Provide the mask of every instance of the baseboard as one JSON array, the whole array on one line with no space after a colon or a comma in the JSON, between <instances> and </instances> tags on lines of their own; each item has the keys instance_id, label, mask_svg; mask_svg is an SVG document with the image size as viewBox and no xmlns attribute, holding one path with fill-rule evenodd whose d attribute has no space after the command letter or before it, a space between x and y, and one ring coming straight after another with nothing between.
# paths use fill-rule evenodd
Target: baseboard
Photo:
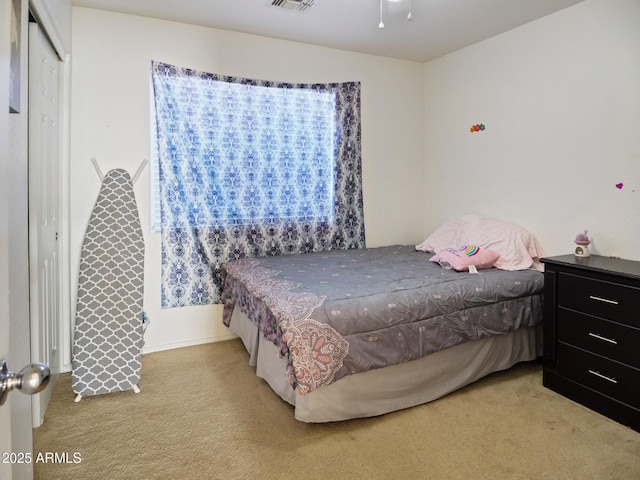
<instances>
[{"instance_id":1,"label":"baseboard","mask_svg":"<svg viewBox=\"0 0 640 480\"><path fill-rule=\"evenodd\" d=\"M218 335L204 338L200 338L182 342L160 345L158 345L148 348L143 347L142 353L145 354L193 346L230 340L238 337L234 333L228 333L230 334Z\"/></svg>"},{"instance_id":2,"label":"baseboard","mask_svg":"<svg viewBox=\"0 0 640 480\"><path fill-rule=\"evenodd\" d=\"M148 349L143 347L142 353L144 354L157 352L205 344L229 340L238 338L236 334L231 333L223 335L217 335L212 337L200 338L183 342L161 345L157 345ZM59 373L68 373L72 371L72 364L64 364Z\"/></svg>"}]
</instances>

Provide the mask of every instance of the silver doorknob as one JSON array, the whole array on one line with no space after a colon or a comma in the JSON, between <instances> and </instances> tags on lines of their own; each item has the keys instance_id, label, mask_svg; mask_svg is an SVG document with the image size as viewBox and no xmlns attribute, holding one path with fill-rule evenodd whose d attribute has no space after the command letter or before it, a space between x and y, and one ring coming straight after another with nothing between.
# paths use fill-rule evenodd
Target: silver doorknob
<instances>
[{"instance_id":1,"label":"silver doorknob","mask_svg":"<svg viewBox=\"0 0 640 480\"><path fill-rule=\"evenodd\" d=\"M25 367L17 374L9 371L6 363L3 359L0 371L0 405L3 405L6 399L6 395L13 389L17 389L28 395L36 394L45 389L50 379L50 370L48 366L42 363L37 363L31 364Z\"/></svg>"}]
</instances>

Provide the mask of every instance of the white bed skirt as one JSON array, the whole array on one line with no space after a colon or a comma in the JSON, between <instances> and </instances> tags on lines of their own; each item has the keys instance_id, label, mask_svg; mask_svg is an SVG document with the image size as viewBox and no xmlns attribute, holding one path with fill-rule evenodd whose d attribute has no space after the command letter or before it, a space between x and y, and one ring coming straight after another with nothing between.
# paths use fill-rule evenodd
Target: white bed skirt
<instances>
[{"instance_id":1,"label":"white bed skirt","mask_svg":"<svg viewBox=\"0 0 640 480\"><path fill-rule=\"evenodd\" d=\"M295 406L295 419L311 423L336 421L379 415L432 401L463 387L491 373L509 368L519 362L533 360L542 355L542 326L526 327L509 334L494 336L458 345L410 362L347 376L329 385L317 389L305 395L301 395L290 386L285 374L286 361L279 357L277 347L262 336L256 327L239 308L235 308L230 323L230 330L240 337L250 355L249 364L256 367L256 375L264 379L282 399Z\"/></svg>"}]
</instances>

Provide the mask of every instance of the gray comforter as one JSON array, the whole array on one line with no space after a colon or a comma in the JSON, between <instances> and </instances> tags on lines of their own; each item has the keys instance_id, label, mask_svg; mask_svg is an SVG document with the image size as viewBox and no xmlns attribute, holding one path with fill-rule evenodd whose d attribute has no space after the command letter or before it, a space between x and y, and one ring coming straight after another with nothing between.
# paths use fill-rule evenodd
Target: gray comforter
<instances>
[{"instance_id":1,"label":"gray comforter","mask_svg":"<svg viewBox=\"0 0 640 480\"><path fill-rule=\"evenodd\" d=\"M413 246L391 246L387 247L236 260L224 265L224 324L229 325L233 308L237 305L254 322L267 338L279 346L281 354L288 359L289 382L303 394L350 374L413 360L460 343L509 332L542 322L543 273L533 270L509 271L490 269L475 274L446 270L429 260L431 254L416 251Z\"/></svg>"}]
</instances>

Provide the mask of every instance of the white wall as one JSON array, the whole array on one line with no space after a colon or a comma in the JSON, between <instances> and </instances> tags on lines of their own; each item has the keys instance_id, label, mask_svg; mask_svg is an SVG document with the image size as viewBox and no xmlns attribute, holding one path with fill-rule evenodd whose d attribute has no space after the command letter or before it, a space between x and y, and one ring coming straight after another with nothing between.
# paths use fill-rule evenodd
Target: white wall
<instances>
[{"instance_id":1,"label":"white wall","mask_svg":"<svg viewBox=\"0 0 640 480\"><path fill-rule=\"evenodd\" d=\"M572 253L574 236L585 228L593 238L592 252L640 260L640 0L588 0L567 9L429 63L425 65L425 160L426 164L424 225L426 235L445 220L469 213L477 213L518 223L537 235L548 255ZM484 122L486 131L470 134L470 126ZM621 181L624 185L622 189L615 188Z\"/></svg>"},{"instance_id":2,"label":"white wall","mask_svg":"<svg viewBox=\"0 0 640 480\"><path fill-rule=\"evenodd\" d=\"M237 33L133 16L74 7L72 28L71 213L71 273L77 272L82 238L101 183L89 159L96 157L105 173L111 168L124 168L133 174L143 159L149 156L149 76L151 59L211 72L259 79L295 82L323 82L360 81L362 85L362 123L365 220L368 246L402 243L418 243L423 238L422 199L424 170L422 129L423 121L423 64L346 52ZM152 322L146 334L145 352L226 338L227 332L221 323L220 307L213 306L160 310L160 243L158 235L149 233L149 186L147 170L138 181L135 187L146 243L144 307ZM75 292L77 281L72 276L72 288Z\"/></svg>"},{"instance_id":3,"label":"white wall","mask_svg":"<svg viewBox=\"0 0 640 480\"><path fill-rule=\"evenodd\" d=\"M549 255L571 253L575 234L588 228L594 253L640 259L640 198L640 137L638 133L640 113L640 3L636 0L589 0L424 65L146 18L73 7L73 37L71 175L71 273L77 272L81 240L100 185L89 159L96 156L104 171L121 166L133 173L148 154L148 84L151 59L222 74L295 82L361 81L365 217L368 246L418 242L443 221L471 212L515 222L534 232ZM148 176L146 171L135 186L146 240L145 308L153 323L147 332L145 352L226 338L218 306L160 310L160 245L158 236L149 233ZM470 126L483 122L487 128L483 133L469 133Z\"/></svg>"}]
</instances>

